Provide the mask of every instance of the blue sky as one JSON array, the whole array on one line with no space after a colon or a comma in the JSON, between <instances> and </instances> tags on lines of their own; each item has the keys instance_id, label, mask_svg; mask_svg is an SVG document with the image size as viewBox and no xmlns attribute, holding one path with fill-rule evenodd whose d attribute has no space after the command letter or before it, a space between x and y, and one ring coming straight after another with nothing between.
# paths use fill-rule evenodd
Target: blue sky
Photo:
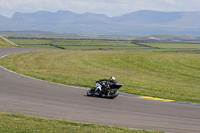
<instances>
[{"instance_id":1,"label":"blue sky","mask_svg":"<svg viewBox=\"0 0 200 133\"><path fill-rule=\"evenodd\" d=\"M170 12L175 11L189 11L191 12L196 11L200 11L200 0L0 0L0 15L10 17L16 12L32 13L33 12L44 10L52 12L55 12L59 10L67 10L78 13L83 14L81 13L90 12L95 13L104 14L111 17L114 16L120 16L120 15L140 10L150 10Z\"/></svg>"}]
</instances>

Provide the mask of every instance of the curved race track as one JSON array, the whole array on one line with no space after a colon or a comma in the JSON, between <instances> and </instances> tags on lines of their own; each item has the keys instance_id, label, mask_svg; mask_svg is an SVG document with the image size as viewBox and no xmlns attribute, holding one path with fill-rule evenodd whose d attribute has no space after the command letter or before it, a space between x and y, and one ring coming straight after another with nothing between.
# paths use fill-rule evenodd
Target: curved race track
<instances>
[{"instance_id":1,"label":"curved race track","mask_svg":"<svg viewBox=\"0 0 200 133\"><path fill-rule=\"evenodd\" d=\"M86 96L86 90L62 85L55 84L22 76L8 71L0 67L0 112L21 113L28 115L45 117L48 118L57 118L78 121L83 122L103 124L110 125L116 125L123 126L136 129L155 130L168 132L187 133L196 133L200 132L200 106L189 105L150 100L137 98L138 97L118 96L117 98L112 100L108 99L89 97ZM21 52L35 51L36 49L8 48L0 47L0 56Z\"/></svg>"}]
</instances>

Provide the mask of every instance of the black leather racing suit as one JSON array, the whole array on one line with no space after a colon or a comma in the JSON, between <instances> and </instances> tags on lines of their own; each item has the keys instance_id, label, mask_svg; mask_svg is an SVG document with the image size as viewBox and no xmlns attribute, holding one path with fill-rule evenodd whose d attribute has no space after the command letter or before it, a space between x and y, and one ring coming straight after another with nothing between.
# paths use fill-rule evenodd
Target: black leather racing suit
<instances>
[{"instance_id":1,"label":"black leather racing suit","mask_svg":"<svg viewBox=\"0 0 200 133\"><path fill-rule=\"evenodd\" d=\"M103 90L106 90L104 89L108 88L113 85L117 84L117 81L115 80L106 79L103 79L99 80L100 82L105 81L107 82L107 86L103 86Z\"/></svg>"}]
</instances>

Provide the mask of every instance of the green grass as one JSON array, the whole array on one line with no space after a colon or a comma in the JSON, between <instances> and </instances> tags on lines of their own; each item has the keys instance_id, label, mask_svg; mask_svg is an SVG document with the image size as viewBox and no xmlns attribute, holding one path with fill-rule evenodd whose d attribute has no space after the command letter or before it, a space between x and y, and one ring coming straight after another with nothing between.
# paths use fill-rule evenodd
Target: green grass
<instances>
[{"instance_id":1,"label":"green grass","mask_svg":"<svg viewBox=\"0 0 200 133\"><path fill-rule=\"evenodd\" d=\"M186 43L182 42L178 42L180 43L174 42L145 42L141 44L143 44L149 45L149 46L162 48L166 49L170 48L179 49L179 48L186 49L200 49L200 44L198 43L188 43L184 42Z\"/></svg>"},{"instance_id":2,"label":"green grass","mask_svg":"<svg viewBox=\"0 0 200 133\"><path fill-rule=\"evenodd\" d=\"M122 92L131 93L139 95L149 96L180 101L200 103L200 54L178 53L166 53L144 52L113 51L55 51L53 52L37 52L18 54L9 56L0 60L0 64L11 70L27 75L38 78L54 82L71 85L78 86L92 87L95 81L103 78L107 78L114 76L117 78L118 82L125 85L119 90Z\"/></svg>"},{"instance_id":3,"label":"green grass","mask_svg":"<svg viewBox=\"0 0 200 133\"><path fill-rule=\"evenodd\" d=\"M11 41L15 42L21 46L26 47L50 48L59 49L57 46L61 47L67 50L98 50L117 51L139 51L158 52L185 52L196 53L200 53L200 44L198 43L184 43L160 42L149 42L139 41L141 42L135 41L122 41L102 40L82 40L62 39L35 39L27 38L21 39L17 38L19 39L11 39ZM50 46L50 44L52 44L55 46Z\"/></svg>"},{"instance_id":4,"label":"green grass","mask_svg":"<svg viewBox=\"0 0 200 133\"><path fill-rule=\"evenodd\" d=\"M36 117L27 116L20 114L10 114L0 113L0 132L3 133L52 133L75 133L73 132L79 133L77 132L84 133L132 133L157 133L159 132L152 131L136 130L119 127L105 126L104 125L90 124L76 122L63 120L47 119Z\"/></svg>"},{"instance_id":5,"label":"green grass","mask_svg":"<svg viewBox=\"0 0 200 133\"><path fill-rule=\"evenodd\" d=\"M186 51L190 52L188 51L198 50L200 53L200 44L198 43L190 43L178 42L180 43L174 42L144 42L146 43L141 43L147 45L151 47L155 47L163 49L167 51Z\"/></svg>"},{"instance_id":6,"label":"green grass","mask_svg":"<svg viewBox=\"0 0 200 133\"><path fill-rule=\"evenodd\" d=\"M20 45L21 46L29 47L33 47L46 48L49 43L50 44L54 44L56 46L60 46L66 49L67 50L97 50L101 49L106 50L129 50L130 48L132 49L138 47L140 47L134 44L133 45L131 41L118 41L100 40L80 40L62 39L10 39L14 42ZM50 48L54 48L56 47L52 47ZM48 44L47 45L43 45L46 44Z\"/></svg>"},{"instance_id":7,"label":"green grass","mask_svg":"<svg viewBox=\"0 0 200 133\"><path fill-rule=\"evenodd\" d=\"M9 47L14 46L1 38L0 39L0 48L1 46L4 47Z\"/></svg>"}]
</instances>

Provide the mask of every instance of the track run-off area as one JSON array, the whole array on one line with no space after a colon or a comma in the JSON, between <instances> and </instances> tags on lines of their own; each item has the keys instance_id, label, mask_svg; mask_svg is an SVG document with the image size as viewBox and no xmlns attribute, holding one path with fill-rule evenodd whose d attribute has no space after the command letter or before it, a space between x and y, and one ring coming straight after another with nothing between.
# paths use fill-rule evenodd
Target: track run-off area
<instances>
[{"instance_id":1,"label":"track run-off area","mask_svg":"<svg viewBox=\"0 0 200 133\"><path fill-rule=\"evenodd\" d=\"M58 84L27 77L7 70L2 67L0 69L0 112L15 113L21 113L27 115L68 120L90 123L94 123L108 125L116 125L130 128L161 131L168 132L183 133L196 133L200 132L200 106L188 104L180 104L180 102L170 101L165 101L153 99L146 97L133 96L124 94L119 95L116 99L112 99L114 100L86 96L86 89ZM36 51L41 51L41 49L19 48L14 48L0 47L0 57L16 53Z\"/></svg>"}]
</instances>

